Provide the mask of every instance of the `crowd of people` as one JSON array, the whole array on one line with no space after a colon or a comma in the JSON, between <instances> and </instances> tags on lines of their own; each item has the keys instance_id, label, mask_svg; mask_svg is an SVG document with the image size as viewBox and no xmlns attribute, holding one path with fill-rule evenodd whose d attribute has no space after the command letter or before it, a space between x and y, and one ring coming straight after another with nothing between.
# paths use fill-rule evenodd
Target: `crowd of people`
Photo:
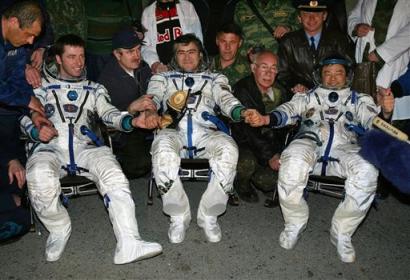
<instances>
[{"instance_id":1,"label":"crowd of people","mask_svg":"<svg viewBox=\"0 0 410 280\"><path fill-rule=\"evenodd\" d=\"M223 18L217 19L204 11L214 11L206 1L170 0L143 1L109 1L96 5L96 1L8 0L1 3L0 76L0 122L3 132L0 148L0 240L4 242L22 236L30 227L29 208L24 204L27 195L30 206L49 232L45 250L46 260L52 262L60 259L71 233L70 217L61 200L60 177L82 175L95 182L109 215L117 242L114 257L114 264L124 264L155 256L163 252L160 243L143 241L139 233L129 181L152 172L163 203L163 212L170 217L168 236L170 243L183 243L191 220L190 204L179 175L181 158L204 158L209 160L210 178L199 204L196 222L203 229L207 241L216 243L222 240L222 231L217 218L225 212L230 195L235 192L245 204L258 202L260 193L269 194L277 190L285 226L279 237L280 247L292 250L308 224L309 210L303 194L310 174L345 178L345 194L331 220L330 239L341 261L351 263L357 258L351 238L365 217L376 195L379 170L360 155L359 138L373 128L373 121L377 116L409 133L410 3L405 0L358 0L350 14L346 13L345 1L269 0L254 1L250 0L227 1ZM111 130L112 150L101 144L96 133L97 123L102 123ZM214 34L216 53L204 47L209 34ZM362 87L354 79L366 80L369 87ZM218 20L218 25L206 24Z\"/></svg>"}]
</instances>

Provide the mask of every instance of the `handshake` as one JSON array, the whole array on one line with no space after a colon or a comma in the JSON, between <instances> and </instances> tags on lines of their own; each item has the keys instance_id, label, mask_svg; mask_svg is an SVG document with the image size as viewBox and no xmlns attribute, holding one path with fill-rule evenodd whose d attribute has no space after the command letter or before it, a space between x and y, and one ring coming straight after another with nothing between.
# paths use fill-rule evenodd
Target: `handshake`
<instances>
[{"instance_id":1,"label":"handshake","mask_svg":"<svg viewBox=\"0 0 410 280\"><path fill-rule=\"evenodd\" d=\"M269 124L270 120L268 115L262 115L255 109L246 109L241 112L241 117L244 121L246 123L253 127L257 127L264 126Z\"/></svg>"},{"instance_id":2,"label":"handshake","mask_svg":"<svg viewBox=\"0 0 410 280\"><path fill-rule=\"evenodd\" d=\"M153 96L149 95L144 95L131 103L128 108L129 113L135 116L132 121L132 126L148 129L163 128L173 122L168 115L160 116L158 115L156 105L152 100ZM243 109L241 112L241 118L248 124L253 127L258 127L268 125L270 121L269 115L262 115L255 109Z\"/></svg>"},{"instance_id":3,"label":"handshake","mask_svg":"<svg viewBox=\"0 0 410 280\"><path fill-rule=\"evenodd\" d=\"M157 114L157 110L156 105L152 100L153 96L149 95L144 95L139 98L131 103L128 108L129 113L135 116L132 121L132 126L147 129L153 129L159 127L161 122L161 117Z\"/></svg>"}]
</instances>

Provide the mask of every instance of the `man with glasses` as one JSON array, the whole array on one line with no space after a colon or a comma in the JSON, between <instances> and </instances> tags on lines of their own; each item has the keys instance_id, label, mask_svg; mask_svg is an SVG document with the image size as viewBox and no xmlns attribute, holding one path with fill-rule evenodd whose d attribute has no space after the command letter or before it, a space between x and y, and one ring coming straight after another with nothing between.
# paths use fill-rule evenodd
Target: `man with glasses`
<instances>
[{"instance_id":1,"label":"man with glasses","mask_svg":"<svg viewBox=\"0 0 410 280\"><path fill-rule=\"evenodd\" d=\"M225 212L228 199L228 194L232 192L238 156L238 150L235 142L228 134L218 129L225 129L214 115L220 113L236 121L250 114L232 94L227 78L221 74L208 72L204 51L200 40L194 34L186 34L176 39L174 46L174 55L170 64L174 71L164 72L153 76L149 84L147 94L152 95L158 109L162 109L162 129L155 136L151 149L154 175L163 203L163 211L170 216L170 224L168 235L170 243L180 243L184 240L191 218L189 201L178 175L181 157L190 158L208 158L212 172L208 186L200 201L197 216L197 224L205 230L206 239L210 242L220 242L222 233L216 218Z\"/></svg>"},{"instance_id":2,"label":"man with glasses","mask_svg":"<svg viewBox=\"0 0 410 280\"><path fill-rule=\"evenodd\" d=\"M284 147L285 137L286 133L285 129L255 128L243 123L234 123L232 126L232 134L239 147L239 157L237 171L237 176L235 182L235 188L240 198L247 202L254 203L258 201L258 195L253 186L264 192L271 192L276 188L280 154ZM241 102L245 106L249 108L256 109L260 114L264 114L273 110L278 106L287 100L286 91L278 86L275 80L277 72L278 57L272 52L268 50L263 50L255 54L254 61L251 65L252 75L246 77L242 79L234 85L234 94Z\"/></svg>"},{"instance_id":3,"label":"man with glasses","mask_svg":"<svg viewBox=\"0 0 410 280\"><path fill-rule=\"evenodd\" d=\"M342 34L335 30L327 30L325 24L326 19L328 15L326 1L314 1L300 0L296 2L299 13L298 18L301 24L302 28L296 31L286 34L280 42L278 51L279 61L279 68L278 79L286 88L294 93L299 92L305 92L315 86L313 73L315 68L320 61L326 57L335 53L341 54L353 61L353 49L349 44L347 35Z\"/></svg>"},{"instance_id":4,"label":"man with glasses","mask_svg":"<svg viewBox=\"0 0 410 280\"><path fill-rule=\"evenodd\" d=\"M373 119L378 115L378 109L370 95L360 94L350 89L351 69L350 62L341 56L332 56L322 60L317 74L321 77L320 86L306 94L297 94L293 96L292 100L283 104L265 116L257 116L258 120L252 120L260 125L278 128L301 121L300 128L294 139L283 152L280 159L278 186L279 199L286 226L279 236L279 243L281 247L288 250L293 249L307 225L309 214L309 208L303 197L303 193L307 183L309 174L328 176L337 176L345 178L345 196L337 208L332 219L330 233L330 242L336 246L338 256L343 262L350 263L355 261L356 255L351 240L352 236L365 217L374 199L377 184L378 170L371 164L359 155L358 136L371 128Z\"/></svg>"}]
</instances>

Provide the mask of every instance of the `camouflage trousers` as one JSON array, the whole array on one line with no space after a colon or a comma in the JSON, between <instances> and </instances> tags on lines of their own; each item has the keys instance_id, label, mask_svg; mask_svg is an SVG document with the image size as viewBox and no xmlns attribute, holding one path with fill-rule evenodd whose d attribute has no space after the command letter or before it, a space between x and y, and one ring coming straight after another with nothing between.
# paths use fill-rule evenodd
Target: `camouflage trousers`
<instances>
[{"instance_id":1,"label":"camouflage trousers","mask_svg":"<svg viewBox=\"0 0 410 280\"><path fill-rule=\"evenodd\" d=\"M239 158L237 166L237 173L235 183L235 188L241 190L247 190L253 186L258 189L264 192L269 192L274 190L277 186L278 172L271 169L269 165L265 166L260 165L257 160L252 151L248 148L240 147L239 150Z\"/></svg>"}]
</instances>

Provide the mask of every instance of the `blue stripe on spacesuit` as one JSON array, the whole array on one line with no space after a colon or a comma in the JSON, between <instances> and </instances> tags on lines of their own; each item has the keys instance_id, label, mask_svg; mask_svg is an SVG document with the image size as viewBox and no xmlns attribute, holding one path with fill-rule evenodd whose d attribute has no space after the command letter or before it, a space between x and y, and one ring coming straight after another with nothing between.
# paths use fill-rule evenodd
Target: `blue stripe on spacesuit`
<instances>
[{"instance_id":1,"label":"blue stripe on spacesuit","mask_svg":"<svg viewBox=\"0 0 410 280\"><path fill-rule=\"evenodd\" d=\"M73 140L74 132L74 125L71 121L73 120L70 120L69 129L69 152L70 162L68 166L67 167L67 171L69 175L75 175L77 170L77 167L75 163L74 156Z\"/></svg>"},{"instance_id":2,"label":"blue stripe on spacesuit","mask_svg":"<svg viewBox=\"0 0 410 280\"><path fill-rule=\"evenodd\" d=\"M352 93L351 104L355 104L357 101L357 92L356 91L352 91Z\"/></svg>"},{"instance_id":3,"label":"blue stripe on spacesuit","mask_svg":"<svg viewBox=\"0 0 410 280\"><path fill-rule=\"evenodd\" d=\"M326 174L326 168L329 160L329 156L333 140L334 136L334 123L332 120L328 122L330 126L329 137L328 142L326 147L325 152L322 158L323 158L321 173L321 176L325 176Z\"/></svg>"},{"instance_id":4,"label":"blue stripe on spacesuit","mask_svg":"<svg viewBox=\"0 0 410 280\"><path fill-rule=\"evenodd\" d=\"M274 127L281 127L285 126L288 120L288 117L286 113L281 111L273 111L272 114L274 114L278 121L277 125Z\"/></svg>"},{"instance_id":5,"label":"blue stripe on spacesuit","mask_svg":"<svg viewBox=\"0 0 410 280\"><path fill-rule=\"evenodd\" d=\"M193 159L193 152L194 152L192 148L192 115L190 110L188 113L187 130L187 135L188 149L187 149L189 154L189 158L192 159Z\"/></svg>"},{"instance_id":6,"label":"blue stripe on spacesuit","mask_svg":"<svg viewBox=\"0 0 410 280\"><path fill-rule=\"evenodd\" d=\"M87 86L83 86L83 89L86 90L96 90L96 88L95 87Z\"/></svg>"},{"instance_id":7,"label":"blue stripe on spacesuit","mask_svg":"<svg viewBox=\"0 0 410 280\"><path fill-rule=\"evenodd\" d=\"M61 85L50 85L46 87L47 90L52 89L50 90L57 89L61 89Z\"/></svg>"},{"instance_id":8,"label":"blue stripe on spacesuit","mask_svg":"<svg viewBox=\"0 0 410 280\"><path fill-rule=\"evenodd\" d=\"M49 85L45 88L46 90L61 89L61 85L55 84L51 84L53 85ZM83 89L86 90L96 90L96 88L91 86L83 86Z\"/></svg>"},{"instance_id":9,"label":"blue stripe on spacesuit","mask_svg":"<svg viewBox=\"0 0 410 280\"><path fill-rule=\"evenodd\" d=\"M209 112L203 111L201 115L204 120L212 122L217 128L219 130L229 135L230 135L230 133L229 129L223 121L222 121L217 117L213 115L209 114Z\"/></svg>"},{"instance_id":10,"label":"blue stripe on spacesuit","mask_svg":"<svg viewBox=\"0 0 410 280\"><path fill-rule=\"evenodd\" d=\"M84 125L83 124L80 128L81 133L84 135L85 135L91 139L97 147L99 147L103 146L103 143L96 134Z\"/></svg>"},{"instance_id":11,"label":"blue stripe on spacesuit","mask_svg":"<svg viewBox=\"0 0 410 280\"><path fill-rule=\"evenodd\" d=\"M350 131L354 131L358 136L361 136L365 134L366 130L366 129L361 126L359 123L359 125L349 124L345 124L346 128Z\"/></svg>"}]
</instances>

